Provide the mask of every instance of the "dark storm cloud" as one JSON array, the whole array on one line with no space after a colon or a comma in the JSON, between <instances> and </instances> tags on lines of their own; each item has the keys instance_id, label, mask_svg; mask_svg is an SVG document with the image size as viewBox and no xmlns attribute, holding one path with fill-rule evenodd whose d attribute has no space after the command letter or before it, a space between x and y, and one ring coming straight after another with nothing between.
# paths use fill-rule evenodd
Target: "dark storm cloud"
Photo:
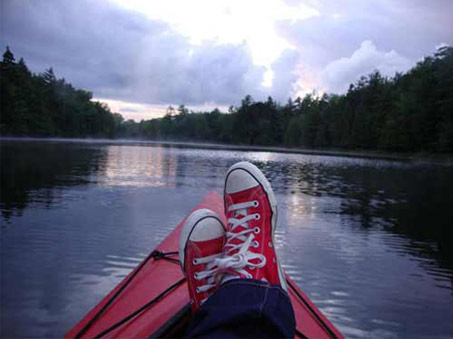
<instances>
[{"instance_id":1,"label":"dark storm cloud","mask_svg":"<svg viewBox=\"0 0 453 339\"><path fill-rule=\"evenodd\" d=\"M218 45L211 43L205 43L200 46L191 46L187 39L176 33L165 23L150 20L139 14L126 11L106 2L79 0L77 1L3 1L1 14L2 30L1 42L3 46L9 44L16 56L23 56L34 71L42 71L49 66L53 66L57 76L63 76L76 86L93 90L96 96L123 100L157 104L162 103L174 103L201 104L205 102L215 102L219 104L230 104L236 102L249 93L258 97L262 96L261 83L265 68L254 66L246 45Z\"/></svg>"}]
</instances>

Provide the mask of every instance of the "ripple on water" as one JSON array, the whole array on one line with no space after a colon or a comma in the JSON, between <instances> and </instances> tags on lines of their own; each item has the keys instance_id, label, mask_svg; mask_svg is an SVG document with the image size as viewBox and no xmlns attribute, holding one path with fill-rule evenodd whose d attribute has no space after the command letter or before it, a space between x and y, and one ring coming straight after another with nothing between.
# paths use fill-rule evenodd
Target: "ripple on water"
<instances>
[{"instance_id":1,"label":"ripple on water","mask_svg":"<svg viewBox=\"0 0 453 339\"><path fill-rule=\"evenodd\" d=\"M224 175L229 166L240 160L249 160L261 167L274 188L279 206L279 224L275 234L275 244L284 269L347 338L447 337L453 333L452 279L451 240L442 233L453 221L451 195L444 193L453 191L453 168L417 163L261 152L188 149L131 145L93 145L86 143L19 144L1 153L9 159L1 162L2 174L11 185L2 190L0 206L2 217L1 240L2 324L1 337L59 337L76 322L157 246L209 190L222 190Z\"/></svg>"}]
</instances>

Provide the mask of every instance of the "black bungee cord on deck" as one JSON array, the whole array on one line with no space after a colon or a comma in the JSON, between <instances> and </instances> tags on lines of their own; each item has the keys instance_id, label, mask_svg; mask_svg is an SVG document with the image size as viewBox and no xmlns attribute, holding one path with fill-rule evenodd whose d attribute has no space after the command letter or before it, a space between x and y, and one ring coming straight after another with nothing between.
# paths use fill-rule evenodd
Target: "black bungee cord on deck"
<instances>
[{"instance_id":1,"label":"black bungee cord on deck","mask_svg":"<svg viewBox=\"0 0 453 339\"><path fill-rule=\"evenodd\" d=\"M179 264L179 260L168 256L179 254L177 251L171 252L163 252L155 250L140 264L136 270L104 306L99 311L84 327L75 337L80 338L94 323L100 316L119 295L151 258L158 260L163 259L176 264ZM97 334L94 338L98 339L109 333L130 320L159 301L169 293L183 283L187 279L183 277L150 301L135 311L131 313L119 321L108 328ZM310 305L308 305L291 283L287 281L289 286L290 286L302 302L310 309L312 309ZM305 339L309 338L296 328L295 332L296 336ZM324 326L332 336L332 338L336 338L335 334L327 327L321 319L318 319Z\"/></svg>"},{"instance_id":2,"label":"black bungee cord on deck","mask_svg":"<svg viewBox=\"0 0 453 339\"><path fill-rule=\"evenodd\" d=\"M129 284L151 258L157 260L163 259L176 264L179 264L179 260L174 258L168 257L179 253L177 251L171 252L163 252L155 250L150 253L146 259L142 261L138 267L122 286L118 290L76 335L75 338L79 338L85 334L86 332L95 322L101 315L113 302ZM121 320L105 330L96 335L95 338L100 338L136 316L149 307L157 302L174 289L183 283L187 279L182 278L161 293L153 299L144 305Z\"/></svg>"},{"instance_id":3,"label":"black bungee cord on deck","mask_svg":"<svg viewBox=\"0 0 453 339\"><path fill-rule=\"evenodd\" d=\"M178 251L168 252L163 252L155 250L151 253L151 257L155 259L155 260L164 259L168 261L173 262L179 264L179 260L174 258L170 258L169 256L178 254Z\"/></svg>"},{"instance_id":4,"label":"black bungee cord on deck","mask_svg":"<svg viewBox=\"0 0 453 339\"><path fill-rule=\"evenodd\" d=\"M95 336L96 339L100 338L117 328L136 316L160 300L167 295L167 294L180 285L185 281L185 278L181 278L181 279L169 287L156 297L141 307L113 325Z\"/></svg>"}]
</instances>

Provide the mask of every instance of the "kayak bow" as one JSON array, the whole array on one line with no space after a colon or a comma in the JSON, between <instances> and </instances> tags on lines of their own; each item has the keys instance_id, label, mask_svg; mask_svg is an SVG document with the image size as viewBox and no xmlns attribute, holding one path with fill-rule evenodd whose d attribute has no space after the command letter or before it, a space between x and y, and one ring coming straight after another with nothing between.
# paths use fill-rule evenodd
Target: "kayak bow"
<instances>
[{"instance_id":1,"label":"kayak bow","mask_svg":"<svg viewBox=\"0 0 453 339\"><path fill-rule=\"evenodd\" d=\"M190 320L191 314L187 284L180 267L178 257L179 238L184 219L179 224L165 240L88 313L66 334L64 338L99 338L132 337L137 338L182 337ZM297 286L287 274L288 292L294 309L296 320L296 337L305 338L344 338L341 334L313 303ZM193 209L207 208L212 210L222 217L225 224L222 197L214 191L207 194L203 201Z\"/></svg>"}]
</instances>

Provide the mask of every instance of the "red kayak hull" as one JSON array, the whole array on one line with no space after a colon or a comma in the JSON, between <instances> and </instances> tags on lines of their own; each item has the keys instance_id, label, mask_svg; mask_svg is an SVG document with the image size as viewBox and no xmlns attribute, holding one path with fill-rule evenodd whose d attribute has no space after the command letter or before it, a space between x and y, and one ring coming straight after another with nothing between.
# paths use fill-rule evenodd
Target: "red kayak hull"
<instances>
[{"instance_id":1,"label":"red kayak hull","mask_svg":"<svg viewBox=\"0 0 453 339\"><path fill-rule=\"evenodd\" d=\"M138 266L68 332L64 337L69 338L81 337L86 338L100 337L105 338L131 337L138 338L177 336L181 334L190 319L189 299L187 285L177 261L177 255L172 254L165 256L171 260L159 258L159 253L177 252L179 245L179 237L184 218L176 228L156 249L151 256L146 259ZM321 338L344 338L341 334L287 275L288 290L295 312L297 327L296 337ZM208 208L223 216L223 202L221 196L216 192L210 192L196 208Z\"/></svg>"}]
</instances>

